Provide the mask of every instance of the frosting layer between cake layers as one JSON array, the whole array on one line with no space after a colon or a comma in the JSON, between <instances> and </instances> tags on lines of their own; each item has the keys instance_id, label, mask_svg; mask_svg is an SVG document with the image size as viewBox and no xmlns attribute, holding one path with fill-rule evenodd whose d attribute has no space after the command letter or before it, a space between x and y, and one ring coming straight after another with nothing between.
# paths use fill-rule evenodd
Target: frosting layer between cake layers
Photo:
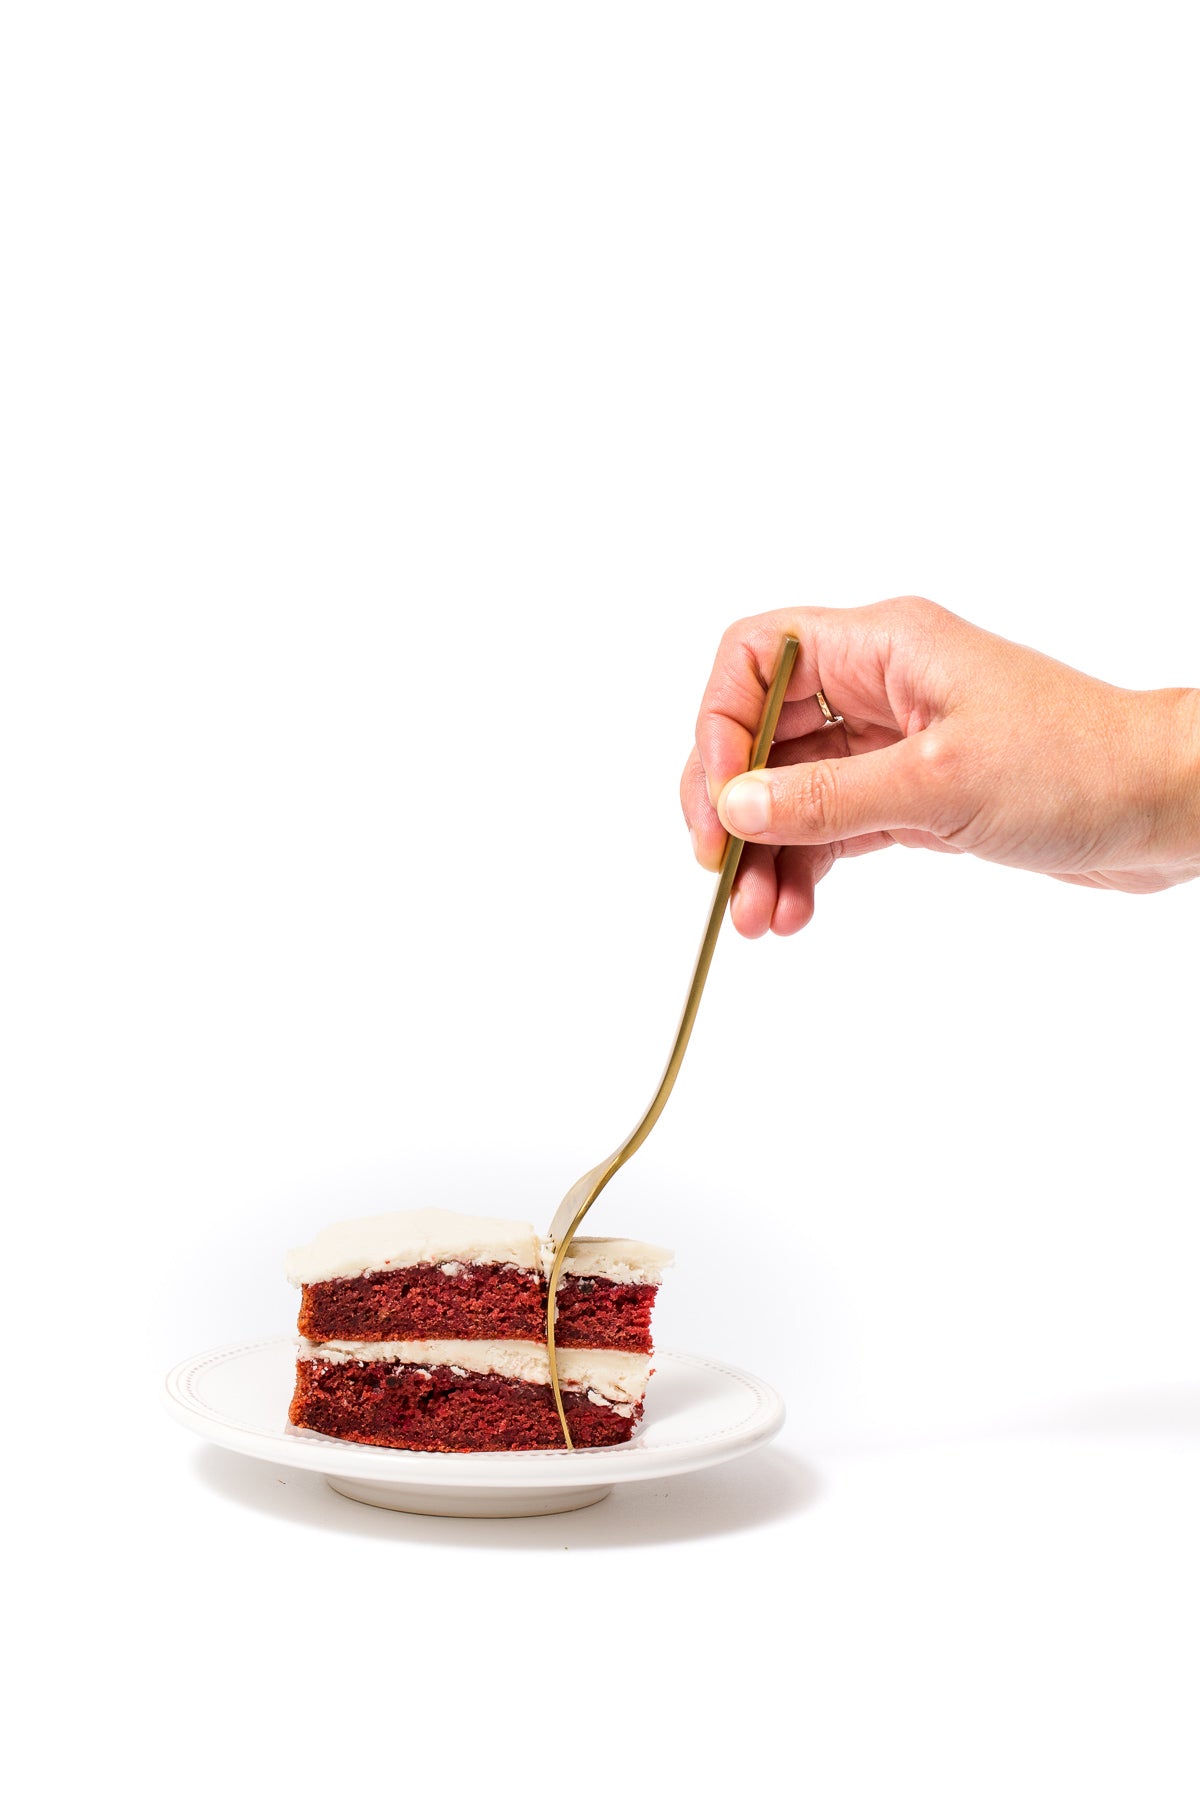
<instances>
[{"instance_id":1,"label":"frosting layer between cake layers","mask_svg":"<svg viewBox=\"0 0 1200 1800\"><path fill-rule=\"evenodd\" d=\"M513 1380L548 1386L550 1380L549 1357L545 1344L517 1339L469 1340L443 1339L383 1341L327 1340L317 1343L301 1338L298 1347L298 1359L339 1364L389 1362L429 1368L446 1367L456 1371L497 1375ZM608 1350L576 1348L557 1351L560 1379L567 1388L593 1391L614 1404L635 1404L643 1399L651 1365L650 1355Z\"/></svg>"}]
</instances>

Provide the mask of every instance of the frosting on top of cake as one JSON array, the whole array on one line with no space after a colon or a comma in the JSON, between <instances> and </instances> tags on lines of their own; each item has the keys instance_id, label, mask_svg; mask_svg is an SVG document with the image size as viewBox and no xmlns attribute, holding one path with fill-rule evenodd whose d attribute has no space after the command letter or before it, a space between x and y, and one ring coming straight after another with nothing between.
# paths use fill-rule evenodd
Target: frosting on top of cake
<instances>
[{"instance_id":1,"label":"frosting on top of cake","mask_svg":"<svg viewBox=\"0 0 1200 1800\"><path fill-rule=\"evenodd\" d=\"M654 1284L660 1282L663 1271L675 1261L673 1252L660 1246L627 1238L608 1238L576 1236L564 1262L564 1270L578 1277L600 1276L617 1283ZM555 1248L552 1240L544 1239L543 1244L543 1265L545 1273L549 1275Z\"/></svg>"},{"instance_id":2,"label":"frosting on top of cake","mask_svg":"<svg viewBox=\"0 0 1200 1800\"><path fill-rule=\"evenodd\" d=\"M288 1281L297 1286L411 1265L462 1262L500 1263L532 1270L541 1268L541 1241L529 1223L464 1214L434 1207L410 1211L386 1213L342 1222L326 1227L310 1243L288 1252L284 1266Z\"/></svg>"},{"instance_id":3,"label":"frosting on top of cake","mask_svg":"<svg viewBox=\"0 0 1200 1800\"><path fill-rule=\"evenodd\" d=\"M341 1222L325 1228L310 1243L289 1251L283 1268L290 1283L299 1286L419 1264L497 1263L548 1274L554 1247L526 1222L470 1215L438 1208L425 1209L387 1213ZM600 1276L618 1282L657 1283L674 1256L668 1250L628 1238L575 1238L564 1269L577 1276Z\"/></svg>"}]
</instances>

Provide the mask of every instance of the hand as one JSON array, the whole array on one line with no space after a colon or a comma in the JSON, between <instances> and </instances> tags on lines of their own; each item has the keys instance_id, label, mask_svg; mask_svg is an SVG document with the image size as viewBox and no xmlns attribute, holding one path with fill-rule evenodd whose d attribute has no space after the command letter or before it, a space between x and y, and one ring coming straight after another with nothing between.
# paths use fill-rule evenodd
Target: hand
<instances>
[{"instance_id":1,"label":"hand","mask_svg":"<svg viewBox=\"0 0 1200 1800\"><path fill-rule=\"evenodd\" d=\"M791 608L740 621L724 634L703 700L680 792L698 860L709 870L719 867L727 830L747 839L730 909L735 927L745 936L795 932L812 918L814 887L836 860L897 844L978 856L1083 885L1144 894L1200 874L1200 690L1178 689L1138 692L1107 685L1023 646L1007 642L924 600L906 597L852 610ZM765 691L787 631L799 636L800 649L767 770L746 773ZM825 729L817 688L846 723Z\"/></svg>"}]
</instances>

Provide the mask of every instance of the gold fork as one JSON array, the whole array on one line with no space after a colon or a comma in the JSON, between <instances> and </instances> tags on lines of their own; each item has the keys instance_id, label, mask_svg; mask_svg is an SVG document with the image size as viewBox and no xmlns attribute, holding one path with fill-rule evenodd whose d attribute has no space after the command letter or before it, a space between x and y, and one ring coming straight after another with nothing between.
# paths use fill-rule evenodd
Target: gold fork
<instances>
[{"instance_id":1,"label":"gold fork","mask_svg":"<svg viewBox=\"0 0 1200 1800\"><path fill-rule=\"evenodd\" d=\"M547 1293L547 1337L551 1382L566 1447L574 1448L563 1404L556 1357L555 1334L556 1295L564 1263L583 1218L612 1177L644 1143L667 1104L688 1045L745 841L731 835L727 842L711 907L684 1007L670 1055L653 1098L639 1122L614 1153L584 1175L571 1187L556 1211L548 1234L555 1246ZM766 764L800 642L794 635L784 637L780 658L769 688L749 762L750 769L760 769Z\"/></svg>"}]
</instances>

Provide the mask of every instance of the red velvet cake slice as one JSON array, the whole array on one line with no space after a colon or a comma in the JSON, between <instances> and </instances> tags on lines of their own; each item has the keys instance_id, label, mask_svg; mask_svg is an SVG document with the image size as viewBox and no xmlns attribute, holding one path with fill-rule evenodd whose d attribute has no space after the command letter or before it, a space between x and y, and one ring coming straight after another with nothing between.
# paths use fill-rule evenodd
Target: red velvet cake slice
<instances>
[{"instance_id":1,"label":"red velvet cake slice","mask_svg":"<svg viewBox=\"0 0 1200 1800\"><path fill-rule=\"evenodd\" d=\"M328 1229L286 1259L287 1277L302 1289L296 1386L289 1414L292 1424L357 1441L411 1450L511 1450L559 1447L563 1438L550 1386L544 1315L551 1248L525 1223L426 1209L346 1222ZM559 1285L556 1321L559 1371L573 1442L582 1447L628 1440L640 1418L651 1357L650 1315L669 1252L631 1239L576 1239Z\"/></svg>"}]
</instances>

